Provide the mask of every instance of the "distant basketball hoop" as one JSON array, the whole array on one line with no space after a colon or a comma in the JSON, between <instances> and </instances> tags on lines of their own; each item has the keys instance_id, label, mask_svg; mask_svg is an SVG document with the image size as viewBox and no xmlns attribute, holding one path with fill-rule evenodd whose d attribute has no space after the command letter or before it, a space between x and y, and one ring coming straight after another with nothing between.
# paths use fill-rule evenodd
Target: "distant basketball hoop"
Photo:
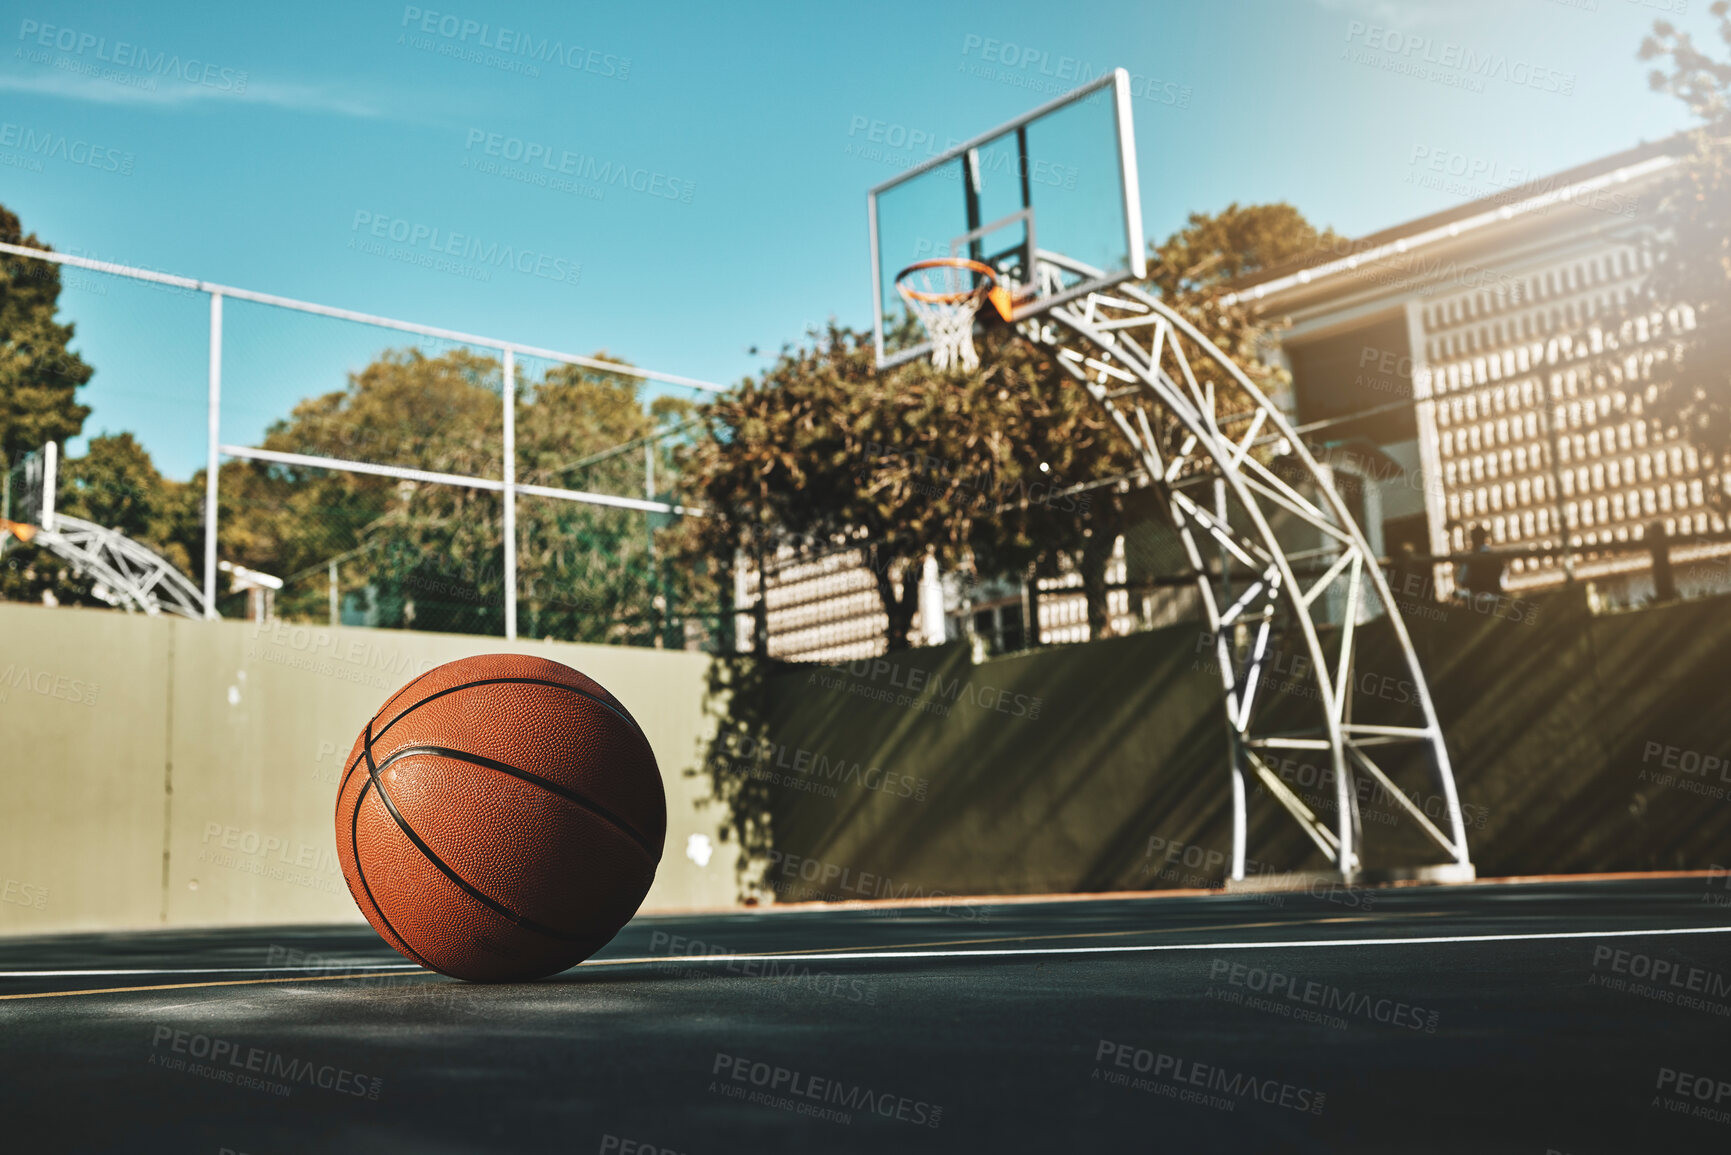
<instances>
[{"instance_id":1,"label":"distant basketball hoop","mask_svg":"<svg viewBox=\"0 0 1731 1155\"><path fill-rule=\"evenodd\" d=\"M956 367L972 372L980 364L972 340L973 321L980 307L989 299L1000 316L1007 320L1013 311L1009 291L1001 286L996 271L983 262L962 258L934 258L913 263L896 274L895 283L899 293L930 338L932 364L941 371Z\"/></svg>"}]
</instances>

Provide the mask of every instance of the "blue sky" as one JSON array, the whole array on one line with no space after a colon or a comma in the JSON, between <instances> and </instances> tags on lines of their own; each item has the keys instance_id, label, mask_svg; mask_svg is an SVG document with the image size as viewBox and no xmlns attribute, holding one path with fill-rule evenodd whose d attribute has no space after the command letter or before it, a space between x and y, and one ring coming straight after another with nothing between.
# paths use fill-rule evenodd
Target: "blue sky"
<instances>
[{"instance_id":1,"label":"blue sky","mask_svg":"<svg viewBox=\"0 0 1731 1155\"><path fill-rule=\"evenodd\" d=\"M1040 72L1068 59L1093 72L1119 64L1150 85L1134 110L1147 234L1163 238L1192 210L1279 199L1348 234L1364 233L1673 132L1685 124L1675 101L1649 93L1635 48L1656 17L1705 30L1704 3L1669 0L1218 0L1214 3L884 0L871 3L522 3L72 4L22 0L0 28L0 200L57 249L582 354L604 349L655 369L731 384L824 317L870 324L865 192L900 166L861 155L861 124L876 121L946 140L971 136L1043 101ZM170 475L185 477L204 460L205 298L75 276L61 302L97 375L83 396L94 408L86 433L134 429ZM230 304L224 439L250 441L302 396L337 388L377 342L335 322L310 322ZM530 185L487 169L489 140L499 149L538 146L644 171L643 190ZM501 244L536 254L534 272L431 269L365 251L375 221L421 231L423 245ZM1414 65L1467 55L1499 62L1473 89L1414 75ZM1471 179L1416 181L1439 155ZM63 139L60 152L31 153L24 140ZM544 43L564 46L562 62L533 54Z\"/></svg>"}]
</instances>

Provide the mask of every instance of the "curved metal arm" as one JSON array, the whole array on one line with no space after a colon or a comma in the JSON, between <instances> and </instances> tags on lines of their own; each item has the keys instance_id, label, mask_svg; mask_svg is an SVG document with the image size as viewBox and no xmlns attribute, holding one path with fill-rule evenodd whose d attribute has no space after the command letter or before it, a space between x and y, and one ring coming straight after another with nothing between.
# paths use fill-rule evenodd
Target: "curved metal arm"
<instances>
[{"instance_id":1,"label":"curved metal arm","mask_svg":"<svg viewBox=\"0 0 1731 1155\"><path fill-rule=\"evenodd\" d=\"M1054 350L1059 365L1101 404L1163 495L1197 581L1225 693L1234 819L1232 879L1244 879L1248 823L1245 773L1248 768L1347 880L1365 877L1355 782L1360 774L1376 782L1450 858L1448 866L1395 867L1388 873L1469 879L1473 873L1452 769L1423 672L1375 556L1329 478L1286 419L1237 365L1182 316L1133 285L1123 284L1064 302L1019 328L1025 338ZM1380 610L1386 613L1419 717L1414 725L1365 724L1352 719L1360 685L1353 675L1357 625ZM1291 673L1314 687L1314 724L1298 730L1275 728L1264 721L1271 638L1276 628L1296 630L1307 662ZM1337 821L1331 830L1269 765L1270 751L1325 752L1333 773ZM1446 808L1446 834L1392 781L1372 753L1390 745L1419 747ZM1313 531L1317 545L1302 552L1323 564L1322 576L1308 585L1300 581L1277 526ZM1040 252L1040 274L1056 283L1098 272L1056 254ZM1340 611L1337 647L1325 647L1320 631L1328 605ZM1276 470L1257 450L1271 439L1284 445L1285 470ZM1219 553L1220 566L1213 572L1203 558L1204 545Z\"/></svg>"},{"instance_id":2,"label":"curved metal arm","mask_svg":"<svg viewBox=\"0 0 1731 1155\"><path fill-rule=\"evenodd\" d=\"M160 555L117 531L60 512L52 515L53 528L40 528L31 540L70 562L78 573L89 573L98 580L97 596L110 603L154 616L165 612L200 621L206 616L204 599L199 589Z\"/></svg>"}]
</instances>

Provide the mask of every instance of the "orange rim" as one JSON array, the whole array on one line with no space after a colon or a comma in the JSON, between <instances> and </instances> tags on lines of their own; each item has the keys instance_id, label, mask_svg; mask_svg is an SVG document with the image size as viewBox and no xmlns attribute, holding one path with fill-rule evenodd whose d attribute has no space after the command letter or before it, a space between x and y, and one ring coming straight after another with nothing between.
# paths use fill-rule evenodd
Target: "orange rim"
<instances>
[{"instance_id":1,"label":"orange rim","mask_svg":"<svg viewBox=\"0 0 1731 1155\"><path fill-rule=\"evenodd\" d=\"M906 267L897 274L895 280L899 292L915 300L935 304L954 304L973 298L989 295L997 286L998 275L992 268L984 263L965 258L935 258L917 262ZM935 293L914 289L902 283L905 278L918 271L937 267L958 268L972 271L987 278L985 283L970 290L958 292Z\"/></svg>"}]
</instances>

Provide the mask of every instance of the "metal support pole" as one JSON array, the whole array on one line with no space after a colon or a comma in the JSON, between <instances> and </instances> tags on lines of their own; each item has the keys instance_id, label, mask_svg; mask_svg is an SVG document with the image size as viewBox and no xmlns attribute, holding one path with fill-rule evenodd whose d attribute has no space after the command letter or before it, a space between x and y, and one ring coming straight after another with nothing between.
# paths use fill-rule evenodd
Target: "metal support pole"
<instances>
[{"instance_id":1,"label":"metal support pole","mask_svg":"<svg viewBox=\"0 0 1731 1155\"><path fill-rule=\"evenodd\" d=\"M205 529L203 586L206 619L218 618L216 602L217 568L218 502L223 294L212 291L210 299L210 326L208 380L208 406L207 481L205 501Z\"/></svg>"},{"instance_id":2,"label":"metal support pole","mask_svg":"<svg viewBox=\"0 0 1731 1155\"><path fill-rule=\"evenodd\" d=\"M1232 854L1228 876L1234 880L1243 880L1246 868L1247 816L1248 797L1244 777L1245 756L1242 747L1242 737L1229 715L1227 722L1228 752L1233 821L1232 836ZM1218 554L1224 602L1230 604L1233 596L1231 557L1222 538ZM1214 482L1214 515L1221 526L1229 525L1229 509L1225 479L1217 478ZM1238 626L1233 626L1234 638L1217 640L1217 652L1230 655L1235 670L1241 656L1237 640Z\"/></svg>"},{"instance_id":3,"label":"metal support pole","mask_svg":"<svg viewBox=\"0 0 1731 1155\"><path fill-rule=\"evenodd\" d=\"M41 527L52 532L57 529L55 507L58 478L58 443L50 441L43 448L43 502L41 516Z\"/></svg>"},{"instance_id":4,"label":"metal support pole","mask_svg":"<svg viewBox=\"0 0 1731 1155\"><path fill-rule=\"evenodd\" d=\"M505 639L514 641L517 637L517 562L515 488L515 371L513 350L508 348L503 351L503 503L504 593Z\"/></svg>"},{"instance_id":5,"label":"metal support pole","mask_svg":"<svg viewBox=\"0 0 1731 1155\"><path fill-rule=\"evenodd\" d=\"M337 562L333 560L328 563L328 590L329 624L334 627L340 624L340 606L338 568Z\"/></svg>"}]
</instances>

